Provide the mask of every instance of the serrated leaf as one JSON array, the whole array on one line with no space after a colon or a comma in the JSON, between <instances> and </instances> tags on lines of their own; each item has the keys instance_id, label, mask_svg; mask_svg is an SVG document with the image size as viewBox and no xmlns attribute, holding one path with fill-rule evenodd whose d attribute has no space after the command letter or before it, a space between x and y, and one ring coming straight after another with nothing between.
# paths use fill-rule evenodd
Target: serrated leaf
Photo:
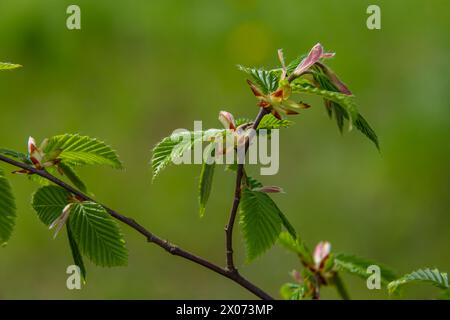
<instances>
[{"instance_id":1,"label":"serrated leaf","mask_svg":"<svg viewBox=\"0 0 450 320\"><path fill-rule=\"evenodd\" d=\"M97 265L106 267L119 266L127 265L128 254L125 246L125 242L118 226L111 216L106 212L104 208L97 204L92 202L85 202L81 203L74 203L71 209L69 224L79 248L81 252Z\"/></svg>"},{"instance_id":2,"label":"serrated leaf","mask_svg":"<svg viewBox=\"0 0 450 320\"><path fill-rule=\"evenodd\" d=\"M6 156L11 157L28 164L32 164L33 163L29 160L28 155L23 153L12 150L0 148L0 154L2 154Z\"/></svg>"},{"instance_id":3,"label":"serrated leaf","mask_svg":"<svg viewBox=\"0 0 450 320\"><path fill-rule=\"evenodd\" d=\"M285 300L303 300L306 292L307 292L307 287L305 284L287 283L281 287L280 292L281 297Z\"/></svg>"},{"instance_id":4,"label":"serrated leaf","mask_svg":"<svg viewBox=\"0 0 450 320\"><path fill-rule=\"evenodd\" d=\"M264 129L270 130L272 129L276 129L287 128L291 126L293 122L285 119L278 119L274 116L272 114L268 114L263 117L263 118L258 126L257 130Z\"/></svg>"},{"instance_id":5,"label":"serrated leaf","mask_svg":"<svg viewBox=\"0 0 450 320\"><path fill-rule=\"evenodd\" d=\"M10 238L12 234L15 225L16 217L16 208L15 201L9 181L5 177L2 169L0 169L0 246L5 245Z\"/></svg>"},{"instance_id":6,"label":"serrated leaf","mask_svg":"<svg viewBox=\"0 0 450 320\"><path fill-rule=\"evenodd\" d=\"M14 64L10 63L0 62L0 70L9 70L18 68L22 67L22 66L18 64Z\"/></svg>"},{"instance_id":7,"label":"serrated leaf","mask_svg":"<svg viewBox=\"0 0 450 320\"><path fill-rule=\"evenodd\" d=\"M268 194L256 191L252 192L257 192L261 194L260 197L263 198L267 198L264 202L270 203L276 210L280 218L283 225L289 233L293 238L296 238L297 236L295 229L284 214L283 213L278 207L274 201L272 200ZM263 184L257 180L249 176L247 176L246 180L246 184L249 189L251 190L256 189L263 187Z\"/></svg>"},{"instance_id":8,"label":"serrated leaf","mask_svg":"<svg viewBox=\"0 0 450 320\"><path fill-rule=\"evenodd\" d=\"M380 264L370 260L352 255L340 253L335 256L334 260L335 262L335 267L340 270L356 275L364 279L366 279L372 274L367 272L367 268L372 265L376 265L380 268L381 276L381 282L386 285L391 281L397 278L396 273L384 266Z\"/></svg>"},{"instance_id":9,"label":"serrated leaf","mask_svg":"<svg viewBox=\"0 0 450 320\"><path fill-rule=\"evenodd\" d=\"M434 269L426 268L424 269L419 269L403 276L400 278L393 281L388 284L388 290L390 294L395 293L398 289L400 287L404 285L409 283L418 281L419 282L426 282L438 287L442 289L450 289L449 280L447 273L441 272L436 268Z\"/></svg>"},{"instance_id":10,"label":"serrated leaf","mask_svg":"<svg viewBox=\"0 0 450 320\"><path fill-rule=\"evenodd\" d=\"M75 171L71 166L64 163L59 163L58 166L59 168L66 177L73 183L76 188L84 193L88 192L87 191L87 187Z\"/></svg>"},{"instance_id":11,"label":"serrated leaf","mask_svg":"<svg viewBox=\"0 0 450 320\"><path fill-rule=\"evenodd\" d=\"M279 80L275 72L271 70L269 71L263 69L251 68L238 65L238 69L250 75L264 94L267 94L274 91L278 88L278 82Z\"/></svg>"},{"instance_id":12,"label":"serrated leaf","mask_svg":"<svg viewBox=\"0 0 450 320\"><path fill-rule=\"evenodd\" d=\"M370 126L366 120L365 120L361 114L358 114L358 116L355 122L354 121L354 126L361 132L370 140L374 143L378 150L380 149L379 142L378 138L375 132Z\"/></svg>"},{"instance_id":13,"label":"serrated leaf","mask_svg":"<svg viewBox=\"0 0 450 320\"><path fill-rule=\"evenodd\" d=\"M358 117L358 113L355 101L353 96L348 95L337 92L325 90L317 88L307 87L299 85L292 85L293 92L300 93L304 93L319 96L327 100L332 101L338 104L343 107L352 121L355 121Z\"/></svg>"},{"instance_id":14,"label":"serrated leaf","mask_svg":"<svg viewBox=\"0 0 450 320\"><path fill-rule=\"evenodd\" d=\"M313 260L312 255L310 251L307 247L303 240L298 237L296 239L288 232L281 232L281 233L278 240L281 245L286 249L298 255L305 262L312 265L313 264Z\"/></svg>"},{"instance_id":15,"label":"serrated leaf","mask_svg":"<svg viewBox=\"0 0 450 320\"><path fill-rule=\"evenodd\" d=\"M207 201L208 201L211 191L214 174L215 168L215 162L209 164L204 161L202 166L199 183L199 199L200 217L204 216ZM211 152L206 150L211 150L215 145L211 144L206 148L209 148L204 151L208 154Z\"/></svg>"},{"instance_id":16,"label":"serrated leaf","mask_svg":"<svg viewBox=\"0 0 450 320\"><path fill-rule=\"evenodd\" d=\"M72 256L75 264L76 265L80 268L81 274L84 280L85 282L87 273L86 272L86 268L84 264L83 258L80 252L77 244L71 230L68 223L67 223L66 227L69 244L71 251ZM69 220L70 222L70 217Z\"/></svg>"},{"instance_id":17,"label":"serrated leaf","mask_svg":"<svg viewBox=\"0 0 450 320\"><path fill-rule=\"evenodd\" d=\"M62 151L57 158L67 165L75 166L80 165L108 165L114 168L118 168L119 169L123 167L115 151L103 142L93 138L76 134L63 134L65 135L60 135L50 138L44 151L46 155L59 150Z\"/></svg>"},{"instance_id":18,"label":"serrated leaf","mask_svg":"<svg viewBox=\"0 0 450 320\"><path fill-rule=\"evenodd\" d=\"M279 210L265 193L258 192L254 192L246 188L242 192L242 196L240 210L240 224L241 224L246 245L248 262L254 259L270 248L276 241L281 231L282 222L279 214Z\"/></svg>"},{"instance_id":19,"label":"serrated leaf","mask_svg":"<svg viewBox=\"0 0 450 320\"><path fill-rule=\"evenodd\" d=\"M71 194L64 189L58 186L51 185L42 187L35 192L32 199L32 206L36 212L39 218L44 224L48 226L57 219L61 215L64 208L70 201Z\"/></svg>"},{"instance_id":20,"label":"serrated leaf","mask_svg":"<svg viewBox=\"0 0 450 320\"><path fill-rule=\"evenodd\" d=\"M176 133L161 140L154 148L151 162L152 170L152 179L154 180L158 174L172 162L175 158L180 157L187 151L193 147L195 143L202 143L202 141L207 141L216 135L222 134L226 131L222 129L208 129L210 130L192 132L188 131Z\"/></svg>"}]
</instances>

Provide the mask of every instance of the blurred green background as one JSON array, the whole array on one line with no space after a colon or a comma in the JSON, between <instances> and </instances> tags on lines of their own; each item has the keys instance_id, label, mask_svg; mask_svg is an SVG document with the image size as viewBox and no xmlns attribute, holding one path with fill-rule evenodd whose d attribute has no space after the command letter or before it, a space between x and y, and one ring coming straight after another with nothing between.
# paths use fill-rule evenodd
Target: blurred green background
<instances>
[{"instance_id":1,"label":"blurred green background","mask_svg":"<svg viewBox=\"0 0 450 320\"><path fill-rule=\"evenodd\" d=\"M176 128L192 128L194 120L204 120L204 126L218 127L218 110L228 110L236 116L254 117L257 111L254 98L235 64L271 67L277 65L276 50L282 47L288 59L308 51L317 41L338 54L329 64L356 94L361 111L376 130L381 142L381 154L357 131L339 135L336 124L328 119L320 100L312 100L314 107L293 119L297 125L281 134L281 168L278 175L262 177L264 183L283 186L287 195L275 195L276 201L311 247L321 240L331 241L334 251L354 253L390 265L401 273L425 266L435 266L450 272L450 201L449 136L450 132L449 85L449 1L282 0L272 1L243 0L213 1L120 1L2 0L0 4L0 60L23 64L23 69L0 73L0 146L25 151L28 136L32 135L38 140L63 132L79 133L100 138L115 146L126 166L126 171L114 171L107 168L82 168L81 174L98 199L125 214L133 217L159 235L220 264L224 262L224 227L231 204L234 176L222 170L217 171L213 193L204 218L200 219L197 212L197 183L200 166L180 166L168 168L152 185L148 166L152 146ZM38 220L28 203L36 185L21 176L11 176L17 198L19 215L16 230L8 246L0 249L0 298L49 298L198 299L255 298L239 286L207 270L166 253L123 225L130 252L129 267L102 269L88 264L88 284L80 291L69 291L65 286L67 265L72 263L65 235L52 240L52 234ZM299 267L296 258L277 246L251 264L246 264L241 234L237 228L236 241L238 266L242 273L272 294L278 296L279 285L290 280L288 272ZM368 290L362 280L344 276L355 299L388 298L383 292ZM366 28L366 9L369 4L379 4L382 11L382 30L372 32ZM74 2L81 7L82 31L66 30L66 7ZM435 296L435 289L424 286L406 289L407 298L429 298ZM333 289L324 289L323 298L337 298Z\"/></svg>"}]
</instances>

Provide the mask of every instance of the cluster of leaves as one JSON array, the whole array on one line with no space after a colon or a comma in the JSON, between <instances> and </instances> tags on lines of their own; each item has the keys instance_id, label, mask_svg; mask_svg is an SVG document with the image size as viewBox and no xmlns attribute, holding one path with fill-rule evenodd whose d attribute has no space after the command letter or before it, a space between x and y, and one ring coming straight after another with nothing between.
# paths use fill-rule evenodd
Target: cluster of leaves
<instances>
[{"instance_id":1,"label":"cluster of leaves","mask_svg":"<svg viewBox=\"0 0 450 320\"><path fill-rule=\"evenodd\" d=\"M258 191L262 184L248 176L243 186L240 210L241 214L240 222L246 244L248 261L252 260L270 248L276 241L281 231L283 226L294 235L295 231L288 220L268 194ZM228 129L210 129L202 132L186 132L176 133L163 139L154 147L152 161L153 179L160 174L161 170L194 148L195 144L205 144L204 149L213 156L217 146L212 138L225 134ZM211 193L216 162L209 163L203 159L198 188L199 210L200 216L204 215L207 203ZM261 121L256 131L286 128L292 125L290 121L277 119L269 113ZM236 119L236 125L251 124L249 119ZM229 165L226 169L235 170L237 166Z\"/></svg>"},{"instance_id":2,"label":"cluster of leaves","mask_svg":"<svg viewBox=\"0 0 450 320\"><path fill-rule=\"evenodd\" d=\"M317 63L316 65L312 66L304 76L293 81L290 85L291 92L303 95L314 95L323 98L327 113L330 117L334 117L340 132L343 133L344 122L348 121L350 130L355 127L374 143L379 150L379 141L375 132L364 118L358 111L354 95L349 91L342 92L333 82L333 79L338 77L329 68L321 63ZM280 68L267 70L260 68L253 68L238 66L240 70L248 74L258 87L265 95L276 91L282 82ZM296 68L307 55L302 55L289 63L286 68L287 75L292 74Z\"/></svg>"},{"instance_id":3,"label":"cluster of leaves","mask_svg":"<svg viewBox=\"0 0 450 320\"><path fill-rule=\"evenodd\" d=\"M301 272L294 271L292 275L295 281L284 284L280 289L280 293L283 298L289 300L301 300L314 298L314 289L321 286L334 286L343 299L348 299L349 297L341 278L340 273L344 272L366 280L373 274L368 268L372 266L377 266L380 271L380 280L382 287L386 288L390 295L400 295L402 286L411 283L429 283L442 290L439 299L450 299L450 287L447 273L441 272L437 269L426 268L417 270L399 277L389 268L376 262L350 254L340 253L334 254L330 252L326 257L325 262L321 268L314 264L315 258L304 242L298 238L294 239L289 233L283 232L279 238L279 243L285 248L298 256L302 268Z\"/></svg>"},{"instance_id":4,"label":"cluster of leaves","mask_svg":"<svg viewBox=\"0 0 450 320\"><path fill-rule=\"evenodd\" d=\"M33 180L42 184L32 198L32 206L40 219L45 225L56 229L55 236L65 225L69 244L75 264L79 267L85 280L86 276L86 269L83 260L83 256L88 257L96 265L108 267L127 265L127 252L124 239L116 222L100 204L78 198L59 186L51 185L45 180L26 170L22 170L16 173L25 174ZM84 165L108 165L114 168L122 168L122 164L114 150L103 142L89 137L76 134L63 134L46 139L39 149L34 143L34 139L30 138L28 154L8 149L0 149L0 153L9 157L14 158L39 170L45 170L53 174L59 174L70 182L82 192L87 193L87 187L76 172L76 167ZM14 201L11 188L2 171L0 171L0 242L5 243L10 238L15 222L16 215Z\"/></svg>"}]
</instances>

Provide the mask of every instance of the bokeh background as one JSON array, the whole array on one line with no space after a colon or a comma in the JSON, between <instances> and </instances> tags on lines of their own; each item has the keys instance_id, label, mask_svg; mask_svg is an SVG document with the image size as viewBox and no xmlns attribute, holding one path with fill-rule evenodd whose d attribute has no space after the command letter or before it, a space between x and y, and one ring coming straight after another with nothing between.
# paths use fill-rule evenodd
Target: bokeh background
<instances>
[{"instance_id":1,"label":"bokeh background","mask_svg":"<svg viewBox=\"0 0 450 320\"><path fill-rule=\"evenodd\" d=\"M424 266L435 266L450 272L450 210L449 191L450 184L449 33L449 1L282 0L272 1L242 0L212 1L2 0L0 4L0 60L24 64L24 69L0 73L0 146L25 151L28 136L32 135L39 140L59 133L80 133L100 138L115 146L126 166L126 171L114 171L108 168L83 168L80 173L99 200L136 219L156 233L218 263L224 263L224 227L231 204L234 177L222 170L217 171L212 195L205 217L200 219L197 212L197 183L200 166L179 166L168 169L152 185L149 169L152 146L176 128L192 128L194 120L204 120L204 126L218 127L218 110L228 110L237 116L254 117L257 111L254 98L235 64L271 67L277 65L276 50L283 47L288 59L308 51L317 41L338 54L330 65L356 94L360 109L378 133L382 150L379 154L371 143L356 131L340 135L334 122L328 119L320 100L312 100L314 107L294 119L296 126L281 133L281 168L278 175L260 178L264 183L282 186L288 194L275 196L277 203L311 247L321 240L331 241L334 251L353 253L379 261L403 273ZM80 291L69 291L65 286L65 268L72 262L65 236L54 239L30 208L30 196L37 186L23 177L11 177L17 198L19 215L16 230L8 246L0 249L0 298L38 298L203 299L254 298L237 285L207 270L166 253L124 226L130 254L129 266L125 268L101 269L88 263L88 284ZM290 280L288 271L299 267L296 258L277 246L251 264L246 264L240 231L236 229L237 262L242 273L277 297L280 284ZM364 281L345 275L352 297L361 299L388 298L383 292L367 291ZM74 3L82 8L82 31L68 31L65 26L67 5ZM366 28L366 9L369 4L379 4L382 11L382 30L372 32ZM406 290L406 296L412 298L431 298L437 293L432 287L418 286ZM323 298L337 298L333 289L324 289Z\"/></svg>"}]
</instances>

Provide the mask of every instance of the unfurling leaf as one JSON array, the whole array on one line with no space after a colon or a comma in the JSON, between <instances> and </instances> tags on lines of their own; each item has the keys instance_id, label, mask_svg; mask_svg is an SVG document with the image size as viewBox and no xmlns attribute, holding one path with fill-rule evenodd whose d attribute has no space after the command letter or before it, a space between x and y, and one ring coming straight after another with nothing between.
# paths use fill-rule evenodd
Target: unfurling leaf
<instances>
[{"instance_id":1,"label":"unfurling leaf","mask_svg":"<svg viewBox=\"0 0 450 320\"><path fill-rule=\"evenodd\" d=\"M60 154L56 157L59 159L65 164L72 166L83 165L108 165L114 168L118 168L119 169L123 167L115 151L103 142L93 138L76 134L66 134L55 136L49 139L47 144L43 152L47 155L57 152Z\"/></svg>"},{"instance_id":2,"label":"unfurling leaf","mask_svg":"<svg viewBox=\"0 0 450 320\"><path fill-rule=\"evenodd\" d=\"M211 129L204 131L194 131L196 132L186 131L175 133L161 140L154 148L151 162L152 170L152 179L154 180L159 173L165 168L175 159L182 156L182 155L193 147L195 143L202 143L202 141L208 141L215 136L225 133L226 129Z\"/></svg>"},{"instance_id":3,"label":"unfurling leaf","mask_svg":"<svg viewBox=\"0 0 450 320\"><path fill-rule=\"evenodd\" d=\"M426 282L436 286L442 289L450 289L449 280L447 273L441 272L437 269L424 268L426 269L419 269L411 273L405 275L400 278L393 281L388 284L388 290L390 294L397 292L398 288L406 284L413 282Z\"/></svg>"},{"instance_id":4,"label":"unfurling leaf","mask_svg":"<svg viewBox=\"0 0 450 320\"><path fill-rule=\"evenodd\" d=\"M126 265L128 257L127 250L125 246L125 242L118 226L111 216L106 212L104 208L97 204L92 202L73 203L69 220L69 226L78 246L79 250L97 265L107 267Z\"/></svg>"},{"instance_id":5,"label":"unfurling leaf","mask_svg":"<svg viewBox=\"0 0 450 320\"><path fill-rule=\"evenodd\" d=\"M5 245L10 238L14 228L16 219L16 209L15 202L11 187L8 180L5 177L2 169L0 169L0 246Z\"/></svg>"},{"instance_id":6,"label":"unfurling leaf","mask_svg":"<svg viewBox=\"0 0 450 320\"><path fill-rule=\"evenodd\" d=\"M267 94L276 90L278 86L278 80L279 80L275 71L269 71L261 69L253 68L246 67L238 65L238 69L250 75L257 85L261 90L263 94Z\"/></svg>"},{"instance_id":7,"label":"unfurling leaf","mask_svg":"<svg viewBox=\"0 0 450 320\"><path fill-rule=\"evenodd\" d=\"M334 260L337 270L341 270L358 276L364 279L366 279L372 274L367 272L367 268L372 265L380 266L381 276L381 282L386 285L391 281L397 278L396 273L384 266L372 261L352 255L340 253L335 256Z\"/></svg>"}]
</instances>

